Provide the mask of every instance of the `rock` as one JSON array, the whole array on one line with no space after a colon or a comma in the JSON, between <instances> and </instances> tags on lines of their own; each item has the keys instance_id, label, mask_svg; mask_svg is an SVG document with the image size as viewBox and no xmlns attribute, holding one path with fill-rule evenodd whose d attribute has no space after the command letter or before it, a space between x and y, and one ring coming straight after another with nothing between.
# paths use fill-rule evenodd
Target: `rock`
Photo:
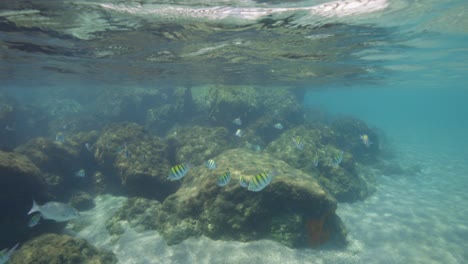
<instances>
[{"instance_id":1,"label":"rock","mask_svg":"<svg viewBox=\"0 0 468 264\"><path fill-rule=\"evenodd\" d=\"M43 173L49 191L58 197L63 198L68 196L68 190L74 186L74 173L82 167L83 162L80 158L80 148L77 146L72 144L66 140L64 143L54 141L44 138L35 138L21 145L15 149L15 152L22 154L28 157L36 166L40 168Z\"/></svg>"},{"instance_id":2,"label":"rock","mask_svg":"<svg viewBox=\"0 0 468 264\"><path fill-rule=\"evenodd\" d=\"M160 210L161 205L158 201L141 198L137 197L133 197L128 199L124 205L109 219L106 222L106 228L111 235L120 235L124 232L123 223L127 223L138 231L155 230L157 225L156 218Z\"/></svg>"},{"instance_id":3,"label":"rock","mask_svg":"<svg viewBox=\"0 0 468 264\"><path fill-rule=\"evenodd\" d=\"M205 235L214 239L248 241L269 238L291 247L303 247L309 244L315 246L330 242L334 244L344 244L346 234L335 212L336 206L336 200L310 175L306 174L267 154L256 154L243 149L232 149L224 152L215 158L218 164L218 170L209 170L203 166L198 166L190 170L183 180L181 188L163 202L157 221L157 228L169 244L179 243L190 236ZM239 185L239 176L250 177L262 172L269 172L275 169L279 173L266 188L259 192L251 192ZM225 172L229 167L232 174L231 182L224 187L219 187L216 182L219 175Z\"/></svg>"},{"instance_id":4,"label":"rock","mask_svg":"<svg viewBox=\"0 0 468 264\"><path fill-rule=\"evenodd\" d=\"M93 208L95 206L93 197L89 194L85 192L81 191L77 191L79 192L74 193L71 198L69 202L71 206L80 211L88 210Z\"/></svg>"},{"instance_id":5,"label":"rock","mask_svg":"<svg viewBox=\"0 0 468 264\"><path fill-rule=\"evenodd\" d=\"M116 257L113 253L101 250L99 250L82 239L76 239L66 235L48 234L44 234L23 244L17 252L10 259L9 263L14 264L62 264L66 263L107 264L112 264L118 262Z\"/></svg>"},{"instance_id":6,"label":"rock","mask_svg":"<svg viewBox=\"0 0 468 264\"><path fill-rule=\"evenodd\" d=\"M364 169L355 162L352 154L344 151L343 158L339 166L335 167L331 165L334 159L343 150L336 147L334 139L335 132L327 127L319 127L299 126L284 132L278 139L269 144L265 150L275 157L284 161L295 168L300 169L312 175L340 202L352 202L363 199L372 194L374 190L374 176L371 172ZM292 137L300 137L305 147L301 150L295 147L292 141Z\"/></svg>"},{"instance_id":7,"label":"rock","mask_svg":"<svg viewBox=\"0 0 468 264\"><path fill-rule=\"evenodd\" d=\"M12 150L15 146L17 141L16 138L17 128L16 119L18 115L18 103L12 98L0 94L0 149L7 150Z\"/></svg>"},{"instance_id":8,"label":"rock","mask_svg":"<svg viewBox=\"0 0 468 264\"><path fill-rule=\"evenodd\" d=\"M258 92L254 87L246 86L237 86L233 87L229 86L214 86L210 88L208 96L209 108L209 116L214 123L220 125L229 127L233 126L232 121L236 118L240 117L244 124L248 124L257 118L260 113L261 105L261 99L259 96Z\"/></svg>"},{"instance_id":9,"label":"rock","mask_svg":"<svg viewBox=\"0 0 468 264\"><path fill-rule=\"evenodd\" d=\"M179 183L170 181L167 178L171 166L169 162L167 144L162 139L148 134L143 127L133 123L120 123L107 126L95 143L94 156L98 164L99 170L106 176L103 178L98 176L104 176L100 174L96 174L95 179L100 181L99 185L107 185L107 191L125 192L131 195L139 196L161 200L173 193L177 190Z\"/></svg>"},{"instance_id":10,"label":"rock","mask_svg":"<svg viewBox=\"0 0 468 264\"><path fill-rule=\"evenodd\" d=\"M377 134L372 130L362 121L355 118L348 117L346 118L342 118L335 120L332 124L332 128L335 132L335 140L338 147L344 150L352 153L356 161L367 164L375 163L378 159L379 155L379 139ZM372 143L369 147L365 146L360 138L362 134L367 134Z\"/></svg>"},{"instance_id":11,"label":"rock","mask_svg":"<svg viewBox=\"0 0 468 264\"><path fill-rule=\"evenodd\" d=\"M200 164L213 157L219 154L223 151L234 147L233 139L236 137L230 134L226 128L220 127L210 127L193 126L189 127L180 127L173 129L168 137L170 156L172 163L180 163L189 161L194 164Z\"/></svg>"},{"instance_id":12,"label":"rock","mask_svg":"<svg viewBox=\"0 0 468 264\"><path fill-rule=\"evenodd\" d=\"M32 205L32 199L45 199L47 196L45 183L38 168L25 156L17 153L7 152L0 151L0 208L3 208L0 219L0 248L4 248L16 243L19 240L27 237L28 230L27 223L28 219L26 215Z\"/></svg>"}]
</instances>

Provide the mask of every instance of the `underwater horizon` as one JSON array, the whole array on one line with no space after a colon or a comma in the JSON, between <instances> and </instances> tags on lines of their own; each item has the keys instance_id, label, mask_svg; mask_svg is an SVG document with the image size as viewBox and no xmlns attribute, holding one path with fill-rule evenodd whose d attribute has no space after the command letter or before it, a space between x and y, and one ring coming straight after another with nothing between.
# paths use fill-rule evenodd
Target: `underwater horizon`
<instances>
[{"instance_id":1,"label":"underwater horizon","mask_svg":"<svg viewBox=\"0 0 468 264\"><path fill-rule=\"evenodd\" d=\"M0 2L0 255L0 263L121 263L126 264L175 263L346 263L468 263L468 224L468 162L468 88L468 2L461 0L438 1L390 0L234 0L162 0L121 1L117 0L21 1L8 0Z\"/></svg>"}]
</instances>

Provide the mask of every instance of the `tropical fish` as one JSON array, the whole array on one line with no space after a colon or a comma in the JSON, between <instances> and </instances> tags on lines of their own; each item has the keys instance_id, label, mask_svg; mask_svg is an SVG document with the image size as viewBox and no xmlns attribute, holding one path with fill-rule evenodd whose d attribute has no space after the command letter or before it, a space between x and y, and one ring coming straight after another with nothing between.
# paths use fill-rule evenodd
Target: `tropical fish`
<instances>
[{"instance_id":1,"label":"tropical fish","mask_svg":"<svg viewBox=\"0 0 468 264\"><path fill-rule=\"evenodd\" d=\"M41 214L39 213L34 215L33 215L28 223L28 227L32 228L32 227L36 226L39 222L41 218Z\"/></svg>"},{"instance_id":2,"label":"tropical fish","mask_svg":"<svg viewBox=\"0 0 468 264\"><path fill-rule=\"evenodd\" d=\"M240 186L246 188L248 187L249 183L245 178L246 177L240 176L239 180L240 182Z\"/></svg>"},{"instance_id":3,"label":"tropical fish","mask_svg":"<svg viewBox=\"0 0 468 264\"><path fill-rule=\"evenodd\" d=\"M35 212L39 212L43 219L53 220L57 222L61 222L70 220L78 218L80 215L78 211L70 205L58 202L48 202L42 205L38 205L33 199L33 205L31 209L27 214L31 214Z\"/></svg>"},{"instance_id":4,"label":"tropical fish","mask_svg":"<svg viewBox=\"0 0 468 264\"><path fill-rule=\"evenodd\" d=\"M361 139L363 144L367 147L371 147L370 146L372 143L369 138L367 134L362 134L364 135L360 135L360 139Z\"/></svg>"},{"instance_id":5,"label":"tropical fish","mask_svg":"<svg viewBox=\"0 0 468 264\"><path fill-rule=\"evenodd\" d=\"M13 255L19 245L19 243L18 243L10 249L8 249L6 248L0 251L0 264L4 264L7 263L11 256L12 255Z\"/></svg>"},{"instance_id":6,"label":"tropical fish","mask_svg":"<svg viewBox=\"0 0 468 264\"><path fill-rule=\"evenodd\" d=\"M331 167L336 168L337 168L342 161L344 152L342 151L340 151L339 154L336 155L332 160L330 164Z\"/></svg>"},{"instance_id":7,"label":"tropical fish","mask_svg":"<svg viewBox=\"0 0 468 264\"><path fill-rule=\"evenodd\" d=\"M277 173L273 171L269 173L260 173L250 179L248 186L248 190L251 191L257 192L262 190L263 189L271 182L273 178L276 174Z\"/></svg>"},{"instance_id":8,"label":"tropical fish","mask_svg":"<svg viewBox=\"0 0 468 264\"><path fill-rule=\"evenodd\" d=\"M237 125L239 126L242 125L242 121L241 121L240 117L237 118L232 121L232 122Z\"/></svg>"},{"instance_id":9,"label":"tropical fish","mask_svg":"<svg viewBox=\"0 0 468 264\"><path fill-rule=\"evenodd\" d=\"M85 147L89 152L93 152L92 151L93 146L89 145L91 144L87 142L85 143Z\"/></svg>"},{"instance_id":10,"label":"tropical fish","mask_svg":"<svg viewBox=\"0 0 468 264\"><path fill-rule=\"evenodd\" d=\"M282 130L284 128L282 124L280 123L276 123L274 126L275 129Z\"/></svg>"},{"instance_id":11,"label":"tropical fish","mask_svg":"<svg viewBox=\"0 0 468 264\"><path fill-rule=\"evenodd\" d=\"M217 164L216 163L213 159L209 159L209 160L205 162L206 167L209 169L213 170L217 168Z\"/></svg>"},{"instance_id":12,"label":"tropical fish","mask_svg":"<svg viewBox=\"0 0 468 264\"><path fill-rule=\"evenodd\" d=\"M75 172L75 176L78 177L82 178L86 176L85 170L83 169L81 169Z\"/></svg>"},{"instance_id":13,"label":"tropical fish","mask_svg":"<svg viewBox=\"0 0 468 264\"><path fill-rule=\"evenodd\" d=\"M217 182L218 186L224 186L228 184L231 178L231 174L229 170L220 176L218 178Z\"/></svg>"},{"instance_id":14,"label":"tropical fish","mask_svg":"<svg viewBox=\"0 0 468 264\"><path fill-rule=\"evenodd\" d=\"M241 137L245 134L244 133L242 129L238 129L235 133L235 134L237 137Z\"/></svg>"},{"instance_id":15,"label":"tropical fish","mask_svg":"<svg viewBox=\"0 0 468 264\"><path fill-rule=\"evenodd\" d=\"M65 141L65 136L62 132L58 132L55 137L55 141L62 143Z\"/></svg>"},{"instance_id":16,"label":"tropical fish","mask_svg":"<svg viewBox=\"0 0 468 264\"><path fill-rule=\"evenodd\" d=\"M294 147L300 150L303 150L304 148L304 143L301 137L297 136L296 136L292 138L292 140Z\"/></svg>"},{"instance_id":17,"label":"tropical fish","mask_svg":"<svg viewBox=\"0 0 468 264\"><path fill-rule=\"evenodd\" d=\"M187 163L184 163L173 166L170 170L170 172L167 179L174 181L182 179L188 172L191 167L191 165Z\"/></svg>"}]
</instances>

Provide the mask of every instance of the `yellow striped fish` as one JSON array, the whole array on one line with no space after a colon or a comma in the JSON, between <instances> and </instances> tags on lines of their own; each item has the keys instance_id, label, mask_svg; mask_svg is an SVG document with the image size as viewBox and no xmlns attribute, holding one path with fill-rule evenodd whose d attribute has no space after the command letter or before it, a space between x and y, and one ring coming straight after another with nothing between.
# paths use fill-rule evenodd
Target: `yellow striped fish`
<instances>
[{"instance_id":1,"label":"yellow striped fish","mask_svg":"<svg viewBox=\"0 0 468 264\"><path fill-rule=\"evenodd\" d=\"M246 188L248 187L249 183L245 178L246 177L240 176L239 180L240 182L240 186Z\"/></svg>"},{"instance_id":2,"label":"yellow striped fish","mask_svg":"<svg viewBox=\"0 0 468 264\"><path fill-rule=\"evenodd\" d=\"M191 166L191 165L187 163L183 163L173 166L170 170L170 172L167 179L173 181L179 180L183 178L188 172Z\"/></svg>"},{"instance_id":3,"label":"yellow striped fish","mask_svg":"<svg viewBox=\"0 0 468 264\"><path fill-rule=\"evenodd\" d=\"M272 180L273 178L276 174L277 173L273 171L269 173L262 173L255 175L257 176L252 177L247 188L248 188L249 191L253 191L256 192L260 191L266 187Z\"/></svg>"},{"instance_id":4,"label":"yellow striped fish","mask_svg":"<svg viewBox=\"0 0 468 264\"><path fill-rule=\"evenodd\" d=\"M217 182L218 186L224 186L228 184L231 178L231 174L229 170L220 176L218 178Z\"/></svg>"}]
</instances>

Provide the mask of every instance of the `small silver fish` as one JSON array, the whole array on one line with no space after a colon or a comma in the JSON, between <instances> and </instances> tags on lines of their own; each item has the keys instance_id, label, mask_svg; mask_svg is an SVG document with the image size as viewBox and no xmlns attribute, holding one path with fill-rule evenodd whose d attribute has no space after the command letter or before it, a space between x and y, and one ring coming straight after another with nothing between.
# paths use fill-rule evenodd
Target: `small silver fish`
<instances>
[{"instance_id":1,"label":"small silver fish","mask_svg":"<svg viewBox=\"0 0 468 264\"><path fill-rule=\"evenodd\" d=\"M235 134L237 137L241 137L245 134L244 133L242 129L238 129L235 133Z\"/></svg>"},{"instance_id":2,"label":"small silver fish","mask_svg":"<svg viewBox=\"0 0 468 264\"><path fill-rule=\"evenodd\" d=\"M237 125L239 126L242 125L242 121L241 121L240 117L237 118L232 121L232 122Z\"/></svg>"},{"instance_id":3,"label":"small silver fish","mask_svg":"<svg viewBox=\"0 0 468 264\"><path fill-rule=\"evenodd\" d=\"M217 168L217 164L216 163L213 159L209 159L205 164L207 168L213 170Z\"/></svg>"},{"instance_id":4,"label":"small silver fish","mask_svg":"<svg viewBox=\"0 0 468 264\"><path fill-rule=\"evenodd\" d=\"M284 128L282 124L280 123L276 123L274 126L275 129L282 130Z\"/></svg>"},{"instance_id":5,"label":"small silver fish","mask_svg":"<svg viewBox=\"0 0 468 264\"><path fill-rule=\"evenodd\" d=\"M82 178L86 176L86 173L84 169L81 169L75 172L75 176Z\"/></svg>"},{"instance_id":6,"label":"small silver fish","mask_svg":"<svg viewBox=\"0 0 468 264\"><path fill-rule=\"evenodd\" d=\"M91 144L87 142L85 143L85 147L89 152L93 152L92 151L93 146L89 145Z\"/></svg>"},{"instance_id":7,"label":"small silver fish","mask_svg":"<svg viewBox=\"0 0 468 264\"><path fill-rule=\"evenodd\" d=\"M58 202L48 202L42 205L38 205L33 199L33 205L31 209L27 214L31 214L35 212L39 212L43 219L53 220L57 222L62 222L78 218L80 215L78 211L70 205Z\"/></svg>"},{"instance_id":8,"label":"small silver fish","mask_svg":"<svg viewBox=\"0 0 468 264\"><path fill-rule=\"evenodd\" d=\"M39 222L41 218L41 214L39 213L34 215L33 215L28 223L28 227L32 228L32 227L36 226Z\"/></svg>"},{"instance_id":9,"label":"small silver fish","mask_svg":"<svg viewBox=\"0 0 468 264\"><path fill-rule=\"evenodd\" d=\"M2 264L7 263L10 258L14 253L19 245L19 243L18 243L10 249L6 248L0 251L0 264Z\"/></svg>"},{"instance_id":10,"label":"small silver fish","mask_svg":"<svg viewBox=\"0 0 468 264\"><path fill-rule=\"evenodd\" d=\"M231 174L229 170L228 171L221 175L219 177L217 181L217 185L221 187L222 187L228 184L231 178Z\"/></svg>"}]
</instances>

